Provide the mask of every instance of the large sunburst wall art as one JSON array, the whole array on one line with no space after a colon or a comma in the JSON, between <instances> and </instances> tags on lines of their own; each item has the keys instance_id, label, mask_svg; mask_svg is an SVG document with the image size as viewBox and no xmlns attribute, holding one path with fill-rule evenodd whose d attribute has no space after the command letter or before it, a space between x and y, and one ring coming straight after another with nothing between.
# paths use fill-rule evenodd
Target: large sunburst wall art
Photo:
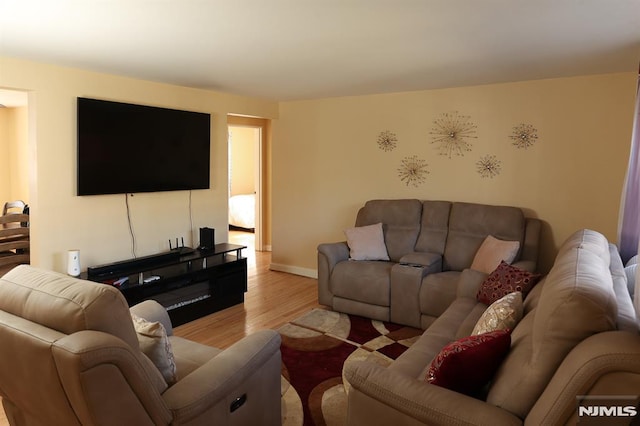
<instances>
[{"instance_id":1,"label":"large sunburst wall art","mask_svg":"<svg viewBox=\"0 0 640 426\"><path fill-rule=\"evenodd\" d=\"M510 136L513 142L511 143L518 148L522 148L526 149L532 146L536 142L538 138L537 130L532 124L521 123L513 128L512 134Z\"/></svg>"},{"instance_id":2,"label":"large sunburst wall art","mask_svg":"<svg viewBox=\"0 0 640 426\"><path fill-rule=\"evenodd\" d=\"M472 140L477 138L476 133L477 126L471 122L469 116L460 115L457 111L444 113L434 121L434 126L430 133L432 136L431 144L438 144L439 155L447 155L450 159L454 153L457 156L464 156L464 152L472 151Z\"/></svg>"},{"instance_id":3,"label":"large sunburst wall art","mask_svg":"<svg viewBox=\"0 0 640 426\"><path fill-rule=\"evenodd\" d=\"M399 168L398 169L398 175L401 181L405 183L407 187L410 185L416 187L425 182L426 176L430 173L428 169L428 165L424 160L417 157L417 155L411 155L413 156L408 156L403 159Z\"/></svg>"},{"instance_id":4,"label":"large sunburst wall art","mask_svg":"<svg viewBox=\"0 0 640 426\"><path fill-rule=\"evenodd\" d=\"M382 150L387 152L392 150L396 147L398 140L396 134L388 130L385 130L380 133L377 140L378 147Z\"/></svg>"},{"instance_id":5,"label":"large sunburst wall art","mask_svg":"<svg viewBox=\"0 0 640 426\"><path fill-rule=\"evenodd\" d=\"M501 170L501 161L497 159L496 155L485 155L476 162L476 169L482 178L492 178L500 174Z\"/></svg>"}]
</instances>

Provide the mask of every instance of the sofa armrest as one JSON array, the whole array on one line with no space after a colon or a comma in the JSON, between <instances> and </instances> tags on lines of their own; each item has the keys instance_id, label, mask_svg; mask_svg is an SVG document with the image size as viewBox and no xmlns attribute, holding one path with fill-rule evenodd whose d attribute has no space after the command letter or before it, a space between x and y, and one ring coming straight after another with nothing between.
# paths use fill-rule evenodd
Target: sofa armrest
<instances>
[{"instance_id":1,"label":"sofa armrest","mask_svg":"<svg viewBox=\"0 0 640 426\"><path fill-rule=\"evenodd\" d=\"M373 425L394 424L393 420L400 416L408 417L428 425L522 425L522 420L507 411L477 399L403 375L373 363L363 361L350 363L345 366L345 376L350 385L349 398L348 425Z\"/></svg>"},{"instance_id":2,"label":"sofa armrest","mask_svg":"<svg viewBox=\"0 0 640 426\"><path fill-rule=\"evenodd\" d=\"M425 268L425 274L432 273L442 272L442 255L438 253L426 252L413 252L405 255L400 258L399 263L411 266L417 266Z\"/></svg>"},{"instance_id":3,"label":"sofa armrest","mask_svg":"<svg viewBox=\"0 0 640 426\"><path fill-rule=\"evenodd\" d=\"M610 331L596 334L582 341L569 353L557 370L548 385L527 416L526 423L531 425L544 424L564 424L575 423L577 419L571 419L576 413L576 398L581 395L596 397L632 396L639 397L638 392L640 388L640 335L624 331ZM637 405L637 400L632 402Z\"/></svg>"},{"instance_id":4,"label":"sofa armrest","mask_svg":"<svg viewBox=\"0 0 640 426\"><path fill-rule=\"evenodd\" d=\"M317 246L318 253L323 255L327 259L327 263L331 271L338 262L349 259L349 248L346 242L336 242L334 243L324 243Z\"/></svg>"},{"instance_id":5,"label":"sofa armrest","mask_svg":"<svg viewBox=\"0 0 640 426\"><path fill-rule=\"evenodd\" d=\"M318 253L317 265L318 269L318 300L320 304L332 306L333 296L330 286L330 278L334 267L338 263L349 259L349 248L346 242L338 242L334 243L324 243L319 245L317 249Z\"/></svg>"},{"instance_id":6,"label":"sofa armrest","mask_svg":"<svg viewBox=\"0 0 640 426\"><path fill-rule=\"evenodd\" d=\"M161 304L154 300L147 300L130 307L130 312L150 322L160 322L164 327L168 336L174 335L171 321L167 311Z\"/></svg>"},{"instance_id":7,"label":"sofa armrest","mask_svg":"<svg viewBox=\"0 0 640 426\"><path fill-rule=\"evenodd\" d=\"M245 337L210 360L170 387L163 395L164 401L173 413L176 424L184 424L203 416L209 419L209 424L218 423L225 424L229 417L232 405L237 402L245 402L245 407L239 407L246 412L241 417L252 423L246 416L253 416L257 424L274 424L280 422L280 380L281 358L280 349L281 339L279 334L272 330L262 330ZM207 424L202 421L198 424Z\"/></svg>"}]
</instances>

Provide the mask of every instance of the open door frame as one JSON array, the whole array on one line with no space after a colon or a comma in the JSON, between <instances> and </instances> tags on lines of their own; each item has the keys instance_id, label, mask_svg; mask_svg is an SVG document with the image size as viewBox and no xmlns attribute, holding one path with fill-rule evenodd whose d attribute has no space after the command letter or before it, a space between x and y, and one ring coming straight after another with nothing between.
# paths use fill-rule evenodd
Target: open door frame
<instances>
[{"instance_id":1,"label":"open door frame","mask_svg":"<svg viewBox=\"0 0 640 426\"><path fill-rule=\"evenodd\" d=\"M256 204L255 227L255 249L259 251L270 251L271 247L268 241L269 229L268 201L270 196L269 192L267 154L269 142L270 120L260 118L235 115L228 115L227 120L228 127L249 127L258 129L258 140L255 146L255 156L256 160L255 169Z\"/></svg>"}]
</instances>

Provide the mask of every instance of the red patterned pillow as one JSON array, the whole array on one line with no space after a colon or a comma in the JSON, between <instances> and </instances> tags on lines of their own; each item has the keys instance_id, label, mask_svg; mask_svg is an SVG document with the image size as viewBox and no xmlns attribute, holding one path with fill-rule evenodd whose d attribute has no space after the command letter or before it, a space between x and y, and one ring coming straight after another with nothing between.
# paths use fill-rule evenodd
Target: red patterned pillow
<instances>
[{"instance_id":1,"label":"red patterned pillow","mask_svg":"<svg viewBox=\"0 0 640 426\"><path fill-rule=\"evenodd\" d=\"M491 379L510 349L511 340L510 336L511 330L505 329L482 334L465 337L444 347L431 363L426 376L428 382L451 390L469 395L473 395L479 392Z\"/></svg>"},{"instance_id":2,"label":"red patterned pillow","mask_svg":"<svg viewBox=\"0 0 640 426\"><path fill-rule=\"evenodd\" d=\"M481 285L476 296L478 301L488 305L513 292L520 291L524 299L528 293L541 278L542 274L535 274L519 268L502 261L498 267L489 275Z\"/></svg>"}]
</instances>

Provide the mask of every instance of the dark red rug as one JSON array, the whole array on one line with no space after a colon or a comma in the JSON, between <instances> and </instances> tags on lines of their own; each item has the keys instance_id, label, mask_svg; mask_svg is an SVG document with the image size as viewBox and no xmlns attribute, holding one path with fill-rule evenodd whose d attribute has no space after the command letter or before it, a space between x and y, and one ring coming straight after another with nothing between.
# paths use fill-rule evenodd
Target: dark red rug
<instances>
[{"instance_id":1,"label":"dark red rug","mask_svg":"<svg viewBox=\"0 0 640 426\"><path fill-rule=\"evenodd\" d=\"M367 360L386 366L401 354L422 334L422 330L390 323L319 309L315 309L282 327L279 331L282 337L283 426L303 426L340 425L345 423L348 386L342 379L343 364L357 360Z\"/></svg>"}]
</instances>

